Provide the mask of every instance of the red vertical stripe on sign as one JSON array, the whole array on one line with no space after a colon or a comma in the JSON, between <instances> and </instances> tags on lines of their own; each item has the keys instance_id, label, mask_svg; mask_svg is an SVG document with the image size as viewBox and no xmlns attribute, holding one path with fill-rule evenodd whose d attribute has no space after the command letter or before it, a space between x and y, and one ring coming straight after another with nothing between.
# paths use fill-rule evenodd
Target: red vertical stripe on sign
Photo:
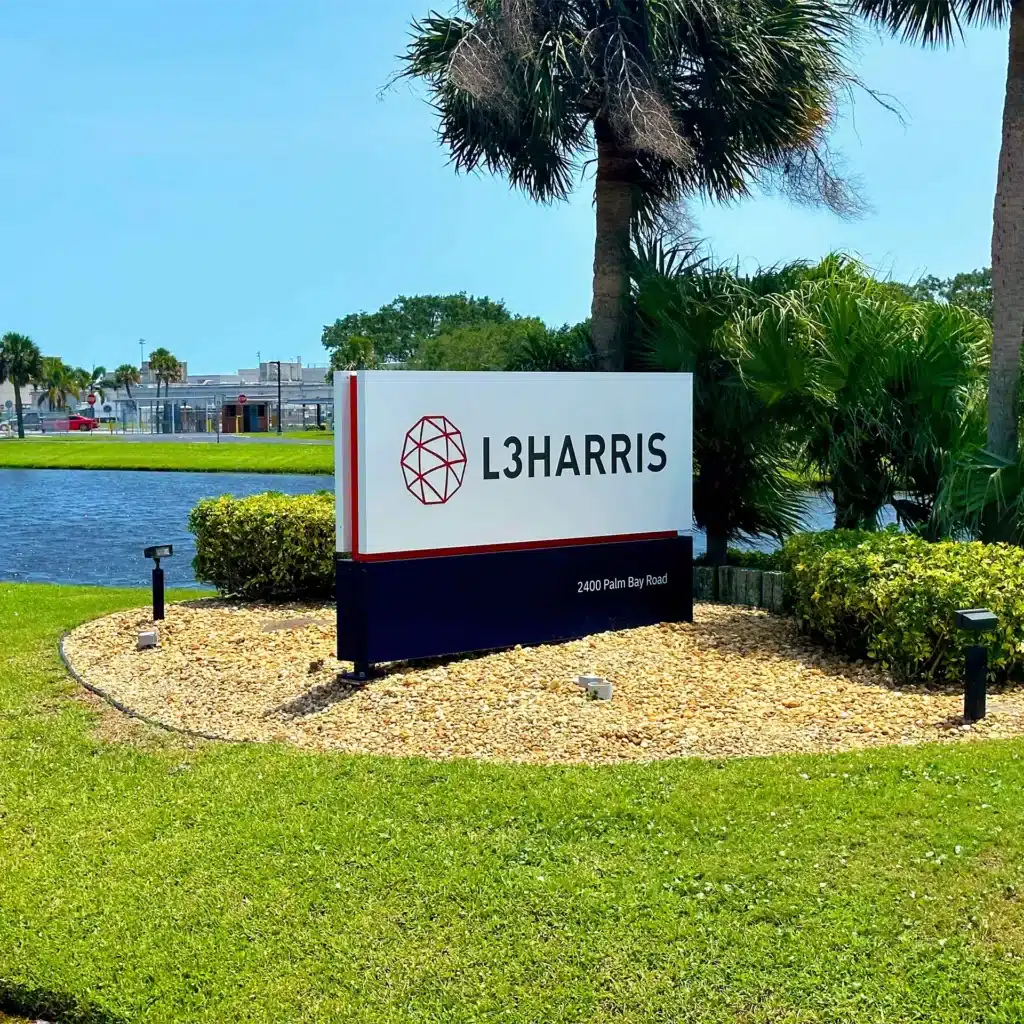
<instances>
[{"instance_id":1,"label":"red vertical stripe on sign","mask_svg":"<svg viewBox=\"0 0 1024 1024\"><path fill-rule=\"evenodd\" d=\"M354 373L350 376L349 387L349 434L350 480L351 554L353 559L357 559L359 551L359 482L358 441L357 378Z\"/></svg>"}]
</instances>

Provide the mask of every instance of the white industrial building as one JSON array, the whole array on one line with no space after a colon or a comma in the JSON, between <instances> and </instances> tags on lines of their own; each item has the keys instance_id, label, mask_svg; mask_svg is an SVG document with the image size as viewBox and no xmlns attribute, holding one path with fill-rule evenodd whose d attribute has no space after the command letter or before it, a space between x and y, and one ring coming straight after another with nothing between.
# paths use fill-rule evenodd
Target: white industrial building
<instances>
[{"instance_id":1,"label":"white industrial building","mask_svg":"<svg viewBox=\"0 0 1024 1024\"><path fill-rule=\"evenodd\" d=\"M183 380L159 385L147 362L141 363L142 384L132 386L130 397L124 389L105 389L102 397L97 392L95 404L90 408L86 393L68 399L68 410L51 410L43 391L31 386L22 390L28 429L60 430L69 410L91 415L114 429L136 432L170 433L185 432L271 432L278 428L278 402L283 430L328 428L333 411L333 385L327 382L328 366L303 366L300 360L280 363L281 381L277 383L278 362L262 362L258 368L240 369L232 374L189 374L183 363ZM0 420L13 419L14 409L5 409L5 400L13 400L13 387L9 384L0 385Z\"/></svg>"}]
</instances>

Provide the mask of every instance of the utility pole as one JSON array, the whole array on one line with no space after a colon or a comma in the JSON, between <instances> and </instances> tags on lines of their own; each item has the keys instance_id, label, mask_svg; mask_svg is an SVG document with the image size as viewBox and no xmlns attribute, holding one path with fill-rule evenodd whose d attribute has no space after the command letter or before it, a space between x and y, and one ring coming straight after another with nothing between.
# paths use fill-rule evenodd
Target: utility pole
<instances>
[{"instance_id":1,"label":"utility pole","mask_svg":"<svg viewBox=\"0 0 1024 1024\"><path fill-rule=\"evenodd\" d=\"M140 371L144 360L144 350L145 340L140 338L139 340L140 352Z\"/></svg>"},{"instance_id":2,"label":"utility pole","mask_svg":"<svg viewBox=\"0 0 1024 1024\"><path fill-rule=\"evenodd\" d=\"M281 360L276 361L277 371L277 434L282 435L282 393L281 370Z\"/></svg>"}]
</instances>

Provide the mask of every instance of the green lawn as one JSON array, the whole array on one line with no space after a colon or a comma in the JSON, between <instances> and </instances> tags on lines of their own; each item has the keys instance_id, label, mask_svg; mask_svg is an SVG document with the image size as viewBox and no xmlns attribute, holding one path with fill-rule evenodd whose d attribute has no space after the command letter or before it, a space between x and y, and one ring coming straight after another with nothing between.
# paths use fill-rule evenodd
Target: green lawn
<instances>
[{"instance_id":1,"label":"green lawn","mask_svg":"<svg viewBox=\"0 0 1024 1024\"><path fill-rule=\"evenodd\" d=\"M173 470L190 471L235 471L277 473L333 473L333 447L329 443L293 444L262 444L238 442L210 443L131 441L97 436L84 439L29 438L0 441L0 468Z\"/></svg>"},{"instance_id":2,"label":"green lawn","mask_svg":"<svg viewBox=\"0 0 1024 1024\"><path fill-rule=\"evenodd\" d=\"M285 430L281 436L292 439L299 439L311 442L321 442L328 443L333 441L333 431L295 430ZM256 438L264 438L277 436L275 432L244 432L241 436Z\"/></svg>"},{"instance_id":3,"label":"green lawn","mask_svg":"<svg viewBox=\"0 0 1024 1024\"><path fill-rule=\"evenodd\" d=\"M0 1010L63 1011L60 1021L212 1022L666 1022L770 1023L1019 1022L1024 1016L1024 742L713 763L683 761L604 769L563 769L326 756L260 746L103 743L92 735L93 714L75 701L55 651L59 634L84 619L145 599L144 592L0 584Z\"/></svg>"}]
</instances>

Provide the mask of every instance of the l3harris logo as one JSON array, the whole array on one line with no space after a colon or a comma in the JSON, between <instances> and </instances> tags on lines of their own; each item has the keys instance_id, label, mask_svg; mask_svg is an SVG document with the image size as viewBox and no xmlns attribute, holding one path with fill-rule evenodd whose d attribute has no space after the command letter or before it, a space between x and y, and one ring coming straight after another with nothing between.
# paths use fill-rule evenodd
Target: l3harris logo
<instances>
[{"instance_id":1,"label":"l3harris logo","mask_svg":"<svg viewBox=\"0 0 1024 1024\"><path fill-rule=\"evenodd\" d=\"M467 463L465 444L461 431L444 415L428 415L421 418L405 435L401 464L407 490L424 505L446 504L459 489L464 480Z\"/></svg>"}]
</instances>

